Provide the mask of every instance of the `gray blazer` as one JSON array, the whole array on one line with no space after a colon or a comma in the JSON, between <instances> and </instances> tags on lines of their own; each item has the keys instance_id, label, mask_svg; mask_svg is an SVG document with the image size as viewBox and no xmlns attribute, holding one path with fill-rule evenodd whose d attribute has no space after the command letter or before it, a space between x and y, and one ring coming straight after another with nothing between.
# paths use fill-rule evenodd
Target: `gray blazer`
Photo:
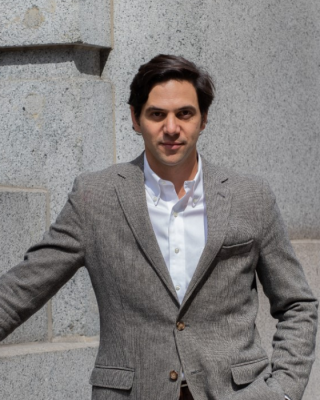
<instances>
[{"instance_id":1,"label":"gray blazer","mask_svg":"<svg viewBox=\"0 0 320 400\"><path fill-rule=\"evenodd\" d=\"M172 281L162 256L149 218L144 189L143 155L130 163L115 165L103 171L83 175L78 178L63 210L40 244L32 247L26 255L24 261L6 274L0 283L0 339L4 338L48 301L74 274L82 265L88 269L97 298L100 314L101 333L99 350L90 381L93 386L93 400L178 400L182 369L196 400L284 400L284 392L294 400L301 400L314 357L317 303L309 288L301 267L294 254L272 193L267 184L257 178L245 176L213 166L204 160L203 167L208 226L207 243L181 306L178 301ZM261 344L255 321L258 309L257 275L270 301L271 314L279 320L273 342L274 352L270 362Z\"/></svg>"}]
</instances>

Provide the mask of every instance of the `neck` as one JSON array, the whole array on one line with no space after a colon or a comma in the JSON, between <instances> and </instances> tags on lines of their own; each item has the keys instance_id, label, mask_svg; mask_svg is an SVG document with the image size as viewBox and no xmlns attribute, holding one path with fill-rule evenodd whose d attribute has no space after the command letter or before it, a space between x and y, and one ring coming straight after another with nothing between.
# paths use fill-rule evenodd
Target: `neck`
<instances>
[{"instance_id":1,"label":"neck","mask_svg":"<svg viewBox=\"0 0 320 400\"><path fill-rule=\"evenodd\" d=\"M166 180L172 182L174 186L179 199L185 195L184 184L185 181L193 180L197 174L198 168L198 163L197 154L192 162L188 161L185 165L163 165L163 163L160 167L157 165L153 165L152 161L148 159L148 164L149 162L150 167L161 179Z\"/></svg>"}]
</instances>

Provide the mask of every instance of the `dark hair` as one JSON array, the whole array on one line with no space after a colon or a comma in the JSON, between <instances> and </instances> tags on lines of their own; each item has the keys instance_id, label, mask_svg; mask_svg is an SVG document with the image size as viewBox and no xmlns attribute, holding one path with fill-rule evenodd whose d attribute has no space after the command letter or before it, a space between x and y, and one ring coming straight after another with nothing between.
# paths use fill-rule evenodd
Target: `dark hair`
<instances>
[{"instance_id":1,"label":"dark hair","mask_svg":"<svg viewBox=\"0 0 320 400\"><path fill-rule=\"evenodd\" d=\"M139 118L143 105L147 102L149 94L154 85L158 83L165 82L172 79L181 81L186 80L193 84L197 94L200 111L203 116L207 112L214 98L214 91L215 89L213 81L208 73L191 62L180 56L159 54L148 62L148 63L141 65L130 86L130 96L128 102L133 107L136 118Z\"/></svg>"}]
</instances>

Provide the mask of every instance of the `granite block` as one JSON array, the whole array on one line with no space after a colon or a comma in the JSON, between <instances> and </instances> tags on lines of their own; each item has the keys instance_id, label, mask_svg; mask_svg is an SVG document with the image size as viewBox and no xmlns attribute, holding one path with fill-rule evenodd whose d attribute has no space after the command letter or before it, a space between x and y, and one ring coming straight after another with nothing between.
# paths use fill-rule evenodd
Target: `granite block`
<instances>
[{"instance_id":1,"label":"granite block","mask_svg":"<svg viewBox=\"0 0 320 400\"><path fill-rule=\"evenodd\" d=\"M41 239L47 223L47 194L44 190L32 191L10 188L0 188L0 247L1 251L0 270L1 275L20 262L23 258L24 254L30 246ZM1 343L18 343L26 341L43 341L48 339L48 320L46 306L33 316L6 339Z\"/></svg>"},{"instance_id":2,"label":"granite block","mask_svg":"<svg viewBox=\"0 0 320 400\"><path fill-rule=\"evenodd\" d=\"M268 179L277 196L280 208L293 239L320 237L320 219L313 216L320 215L320 187L318 178L320 166L320 115L319 111L320 89L319 70L320 2L313 0L306 3L296 0L290 2L258 1L236 1L220 2L208 0L171 1L165 0L161 2L138 0L134 2L116 2L114 6L114 46L104 72L115 85L115 127L117 135L117 161L127 161L138 155L143 148L143 140L132 131L129 110L126 102L129 96L129 85L139 66L157 54L161 53L182 55L204 67L211 73L216 84L217 95L209 116L209 123L199 142L199 151L210 161L248 173L255 173Z\"/></svg>"},{"instance_id":3,"label":"granite block","mask_svg":"<svg viewBox=\"0 0 320 400\"><path fill-rule=\"evenodd\" d=\"M91 387L89 384L89 377L94 364L98 343L93 341L93 343L55 344L30 344L22 346L0 346L0 372L1 376L0 395L1 399L9 400L91 400Z\"/></svg>"},{"instance_id":4,"label":"granite block","mask_svg":"<svg viewBox=\"0 0 320 400\"><path fill-rule=\"evenodd\" d=\"M303 267L310 286L316 298L320 299L320 241L316 240L311 241L305 240L301 241L297 240L292 242L295 252ZM261 337L263 346L267 351L270 357L272 353L272 338L275 332L275 325L276 321L270 316L270 308L268 299L264 295L261 285L259 283L258 287L260 306L257 322L257 324ZM303 400L314 400L319 395L318 380L320 372L320 348L319 344L320 340L320 320L317 337L316 356L316 360L314 364L306 391L303 397Z\"/></svg>"},{"instance_id":5,"label":"granite block","mask_svg":"<svg viewBox=\"0 0 320 400\"><path fill-rule=\"evenodd\" d=\"M98 308L95 295L86 269L82 268L77 273L52 299L52 327L54 341L59 337L72 337L78 335L83 335L89 337L99 335L100 331Z\"/></svg>"},{"instance_id":6,"label":"granite block","mask_svg":"<svg viewBox=\"0 0 320 400\"><path fill-rule=\"evenodd\" d=\"M3 145L0 149L0 183L4 185L11 185L27 187L43 187L50 191L51 199L51 222L55 219L64 204L75 177L84 170L91 170L104 168L112 163L113 155L112 94L109 83L99 80L69 80L54 79L31 81L27 80L7 81L0 81L0 123L2 127L0 134L0 140Z\"/></svg>"},{"instance_id":7,"label":"granite block","mask_svg":"<svg viewBox=\"0 0 320 400\"><path fill-rule=\"evenodd\" d=\"M104 47L111 47L111 27L110 0L92 0L88 1L74 0L16 0L14 5L4 0L0 0L0 7L1 11L0 18L0 47L4 47L71 44L86 45Z\"/></svg>"},{"instance_id":8,"label":"granite block","mask_svg":"<svg viewBox=\"0 0 320 400\"><path fill-rule=\"evenodd\" d=\"M113 159L113 129L112 92L110 84L99 79L56 79L47 80L0 80L0 98L1 122L0 141L4 144L0 149L0 184L5 185L12 185L33 188L42 186L50 193L50 221L53 222L65 203L75 177L85 170L95 170L104 168L111 164ZM94 300L89 280L80 273L53 300L54 335L90 335L98 331ZM83 301L83 293L88 293L88 298ZM65 302L73 305L67 309Z\"/></svg>"}]
</instances>

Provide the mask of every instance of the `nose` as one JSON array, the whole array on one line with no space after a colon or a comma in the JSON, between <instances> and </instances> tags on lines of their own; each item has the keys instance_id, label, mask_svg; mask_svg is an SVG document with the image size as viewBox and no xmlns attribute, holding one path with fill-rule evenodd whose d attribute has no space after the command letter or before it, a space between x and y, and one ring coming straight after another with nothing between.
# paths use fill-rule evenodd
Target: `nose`
<instances>
[{"instance_id":1,"label":"nose","mask_svg":"<svg viewBox=\"0 0 320 400\"><path fill-rule=\"evenodd\" d=\"M177 119L175 115L167 115L167 117L164 122L164 133L170 135L178 134L180 131L180 126Z\"/></svg>"}]
</instances>

